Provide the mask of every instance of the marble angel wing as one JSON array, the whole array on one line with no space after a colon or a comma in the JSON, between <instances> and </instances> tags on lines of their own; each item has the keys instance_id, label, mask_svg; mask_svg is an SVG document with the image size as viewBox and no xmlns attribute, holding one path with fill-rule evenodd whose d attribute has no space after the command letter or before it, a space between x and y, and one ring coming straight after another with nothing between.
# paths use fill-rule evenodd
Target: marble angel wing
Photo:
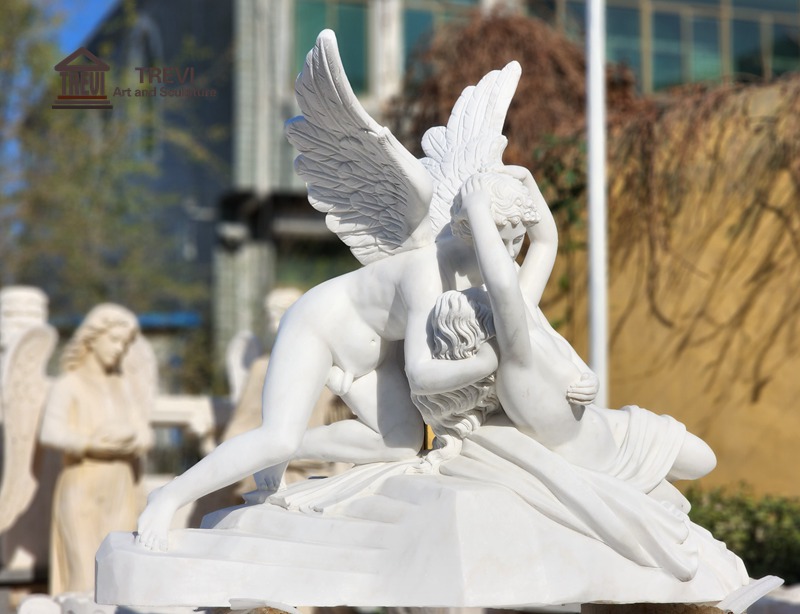
<instances>
[{"instance_id":1,"label":"marble angel wing","mask_svg":"<svg viewBox=\"0 0 800 614\"><path fill-rule=\"evenodd\" d=\"M0 533L8 529L27 508L35 494L38 484L33 472L33 462L39 424L51 383L45 371L57 341L57 332L50 325L39 325L24 331L8 350L0 390L3 414L3 472L0 490Z\"/></svg>"},{"instance_id":2,"label":"marble angel wing","mask_svg":"<svg viewBox=\"0 0 800 614\"><path fill-rule=\"evenodd\" d=\"M355 96L344 72L333 31L325 30L318 37L296 82L295 93L302 115L287 121L285 130L287 138L301 153L295 160L295 171L307 182L309 201L316 209L325 213L328 228L334 231L363 265L393 254L433 243L428 214L432 189L431 178L421 163L403 147L387 128L380 126L364 109Z\"/></svg>"},{"instance_id":3,"label":"marble angel wing","mask_svg":"<svg viewBox=\"0 0 800 614\"><path fill-rule=\"evenodd\" d=\"M451 202L467 178L477 172L502 166L502 156L508 141L502 134L503 124L521 74L521 68L518 62L512 61L501 70L492 71L483 77L478 84L465 88L454 106L446 127L438 126L428 130L422 138L423 151L427 155L420 161L433 177L434 190L430 211L434 237L449 223Z\"/></svg>"}]
</instances>

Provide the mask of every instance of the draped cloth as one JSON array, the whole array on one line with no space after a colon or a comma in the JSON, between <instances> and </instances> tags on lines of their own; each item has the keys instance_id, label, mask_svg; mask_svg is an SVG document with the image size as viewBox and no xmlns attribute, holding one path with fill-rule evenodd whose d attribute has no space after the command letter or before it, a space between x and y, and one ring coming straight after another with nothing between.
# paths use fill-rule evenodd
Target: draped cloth
<instances>
[{"instance_id":1,"label":"draped cloth","mask_svg":"<svg viewBox=\"0 0 800 614\"><path fill-rule=\"evenodd\" d=\"M688 581L695 577L701 563L718 572L721 581L735 587L748 577L740 560L672 503L658 500L647 493L664 480L680 449L686 431L684 426L675 419L632 406L623 409L628 415L627 428L610 466L598 471L576 466L514 427L505 415L497 414L464 438L459 454L432 465L416 460L358 466L338 477L298 484L272 496L268 502L290 509L299 509L310 513L335 514L356 498L370 496L393 476L417 473L436 473L445 478L502 486L514 492L530 507L531 513L545 516L564 528L605 544L619 555L643 567L659 568L681 581ZM541 556L559 556L550 551Z\"/></svg>"},{"instance_id":2,"label":"draped cloth","mask_svg":"<svg viewBox=\"0 0 800 614\"><path fill-rule=\"evenodd\" d=\"M679 453L686 431L685 425L668 415L658 415L637 406L627 406L617 411L627 415L627 427L625 435L612 464L603 471L622 480L643 492L649 493L667 476Z\"/></svg>"},{"instance_id":3,"label":"draped cloth","mask_svg":"<svg viewBox=\"0 0 800 614\"><path fill-rule=\"evenodd\" d=\"M635 479L630 483L612 474L578 467L511 426L503 416L495 417L464 440L461 454L438 467L441 474L499 484L512 490L536 510L567 528L603 542L629 560L648 567L661 567L682 581L691 579L697 571L698 548L690 533L688 517L672 505L657 501L643 493L637 484L659 482L664 478L671 463L644 463L637 453L644 448L632 444L636 432L643 431L651 442L656 440L654 426L640 408L636 408L635 430L628 429L623 446L615 459L614 469ZM680 437L664 437L664 447L675 450L657 454L662 460L677 455L683 430L675 429ZM663 470L660 474L653 470L660 465ZM668 431L672 425L665 421Z\"/></svg>"}]
</instances>

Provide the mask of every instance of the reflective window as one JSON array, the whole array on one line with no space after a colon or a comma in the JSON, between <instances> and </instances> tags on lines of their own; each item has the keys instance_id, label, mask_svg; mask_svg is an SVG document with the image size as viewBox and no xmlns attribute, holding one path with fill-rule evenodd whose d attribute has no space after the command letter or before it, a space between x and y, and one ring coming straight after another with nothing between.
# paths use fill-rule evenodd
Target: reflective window
<instances>
[{"instance_id":1,"label":"reflective window","mask_svg":"<svg viewBox=\"0 0 800 614\"><path fill-rule=\"evenodd\" d=\"M415 55L421 52L430 42L434 31L439 27L449 22L467 20L480 5L480 0L403 0L403 25L404 68L408 70L411 66ZM415 71L421 67L416 65Z\"/></svg>"},{"instance_id":2,"label":"reflective window","mask_svg":"<svg viewBox=\"0 0 800 614\"><path fill-rule=\"evenodd\" d=\"M761 31L759 22L734 20L731 26L733 62L732 69L736 78L746 78L750 76L760 77L764 75L761 47Z\"/></svg>"},{"instance_id":3,"label":"reflective window","mask_svg":"<svg viewBox=\"0 0 800 614\"><path fill-rule=\"evenodd\" d=\"M683 82L683 70L681 36L681 19L679 14L655 12L653 16L652 30L653 34L653 89L657 90L677 85Z\"/></svg>"},{"instance_id":4,"label":"reflective window","mask_svg":"<svg viewBox=\"0 0 800 614\"><path fill-rule=\"evenodd\" d=\"M641 40L639 14L638 9L607 7L606 22L607 38L606 51L608 61L627 65L633 70L636 76L637 83L641 84L641 63L640 40Z\"/></svg>"},{"instance_id":5,"label":"reflective window","mask_svg":"<svg viewBox=\"0 0 800 614\"><path fill-rule=\"evenodd\" d=\"M733 8L742 8L755 9L761 11L800 12L800 2L797 0L731 0Z\"/></svg>"},{"instance_id":6,"label":"reflective window","mask_svg":"<svg viewBox=\"0 0 800 614\"><path fill-rule=\"evenodd\" d=\"M407 10L404 11L403 34L405 59L404 66L407 70L415 54L419 52L428 42L432 33L434 24L434 16L430 11L418 10Z\"/></svg>"},{"instance_id":7,"label":"reflective window","mask_svg":"<svg viewBox=\"0 0 800 614\"><path fill-rule=\"evenodd\" d=\"M698 6L703 6L720 7L720 0L670 0L670 4L677 5L682 5L691 7Z\"/></svg>"},{"instance_id":8,"label":"reflective window","mask_svg":"<svg viewBox=\"0 0 800 614\"><path fill-rule=\"evenodd\" d=\"M295 73L301 70L308 52L313 46L319 32L327 27L335 30L343 64L354 91L358 93L366 90L368 86L367 7L365 2L353 2L330 0L295 0Z\"/></svg>"},{"instance_id":9,"label":"reflective window","mask_svg":"<svg viewBox=\"0 0 800 614\"><path fill-rule=\"evenodd\" d=\"M692 21L692 49L690 67L691 65L691 81L698 81L715 80L721 77L722 71L720 48L720 34L719 21L714 18L704 18L694 17Z\"/></svg>"},{"instance_id":10,"label":"reflective window","mask_svg":"<svg viewBox=\"0 0 800 614\"><path fill-rule=\"evenodd\" d=\"M536 17L552 24L556 21L557 12L556 1L554 0L528 0L525 5L527 13L532 16Z\"/></svg>"},{"instance_id":11,"label":"reflective window","mask_svg":"<svg viewBox=\"0 0 800 614\"><path fill-rule=\"evenodd\" d=\"M326 2L322 0L298 0L295 5L295 60L294 65L295 73L299 73L302 69L307 54L314 44L317 36L327 25L326 14Z\"/></svg>"},{"instance_id":12,"label":"reflective window","mask_svg":"<svg viewBox=\"0 0 800 614\"><path fill-rule=\"evenodd\" d=\"M566 7L566 18L565 29L567 34L575 37L584 35L586 27L586 7L584 3L580 2L568 1Z\"/></svg>"},{"instance_id":13,"label":"reflective window","mask_svg":"<svg viewBox=\"0 0 800 614\"><path fill-rule=\"evenodd\" d=\"M362 4L346 4L342 3L337 6L335 27L343 65L349 80L355 92L362 92L367 90L368 84L368 70L367 61L368 55L366 6Z\"/></svg>"},{"instance_id":14,"label":"reflective window","mask_svg":"<svg viewBox=\"0 0 800 614\"><path fill-rule=\"evenodd\" d=\"M773 45L772 68L773 76L778 76L787 72L800 70L800 27L781 24L773 24Z\"/></svg>"}]
</instances>

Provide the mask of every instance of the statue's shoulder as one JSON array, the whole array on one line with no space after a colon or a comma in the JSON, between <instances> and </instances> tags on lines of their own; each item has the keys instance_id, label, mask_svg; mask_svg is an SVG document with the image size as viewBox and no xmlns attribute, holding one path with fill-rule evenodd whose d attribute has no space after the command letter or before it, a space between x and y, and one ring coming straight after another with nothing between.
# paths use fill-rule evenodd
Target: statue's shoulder
<instances>
[{"instance_id":1,"label":"statue's shoulder","mask_svg":"<svg viewBox=\"0 0 800 614\"><path fill-rule=\"evenodd\" d=\"M50 394L53 395L77 395L85 391L89 385L87 379L80 369L64 371L55 378Z\"/></svg>"}]
</instances>

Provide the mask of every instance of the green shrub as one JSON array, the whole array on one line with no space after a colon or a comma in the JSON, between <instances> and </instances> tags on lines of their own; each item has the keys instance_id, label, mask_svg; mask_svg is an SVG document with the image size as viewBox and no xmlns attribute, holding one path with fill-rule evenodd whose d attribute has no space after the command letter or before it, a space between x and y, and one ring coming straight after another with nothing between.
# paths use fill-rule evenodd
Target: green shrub
<instances>
[{"instance_id":1,"label":"green shrub","mask_svg":"<svg viewBox=\"0 0 800 614\"><path fill-rule=\"evenodd\" d=\"M757 498L745 485L733 491L718 488L707 491L692 488L686 494L692 505L690 516L694 522L708 529L718 539L725 542L730 549L742 558L751 576L757 578L767 575L776 575L782 577L788 585L800 582L800 500L769 495Z\"/></svg>"}]
</instances>

